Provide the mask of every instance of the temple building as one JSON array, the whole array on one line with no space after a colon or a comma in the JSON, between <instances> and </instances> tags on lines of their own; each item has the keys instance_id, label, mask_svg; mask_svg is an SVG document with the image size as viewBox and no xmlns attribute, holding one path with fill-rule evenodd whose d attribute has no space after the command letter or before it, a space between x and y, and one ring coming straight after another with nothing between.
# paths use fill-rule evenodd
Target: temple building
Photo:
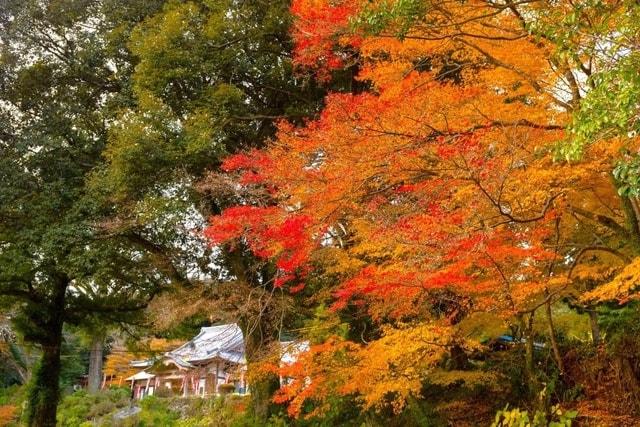
<instances>
[{"instance_id":1,"label":"temple building","mask_svg":"<svg viewBox=\"0 0 640 427\"><path fill-rule=\"evenodd\" d=\"M248 389L246 378L246 363L243 333L236 323L211 327L203 327L198 335L188 342L158 358L131 362L132 367L141 368L141 371L125 380L131 383L134 398L140 399L148 395L159 394L160 388L164 394L187 396L205 396L226 393L246 394Z\"/></svg>"}]
</instances>

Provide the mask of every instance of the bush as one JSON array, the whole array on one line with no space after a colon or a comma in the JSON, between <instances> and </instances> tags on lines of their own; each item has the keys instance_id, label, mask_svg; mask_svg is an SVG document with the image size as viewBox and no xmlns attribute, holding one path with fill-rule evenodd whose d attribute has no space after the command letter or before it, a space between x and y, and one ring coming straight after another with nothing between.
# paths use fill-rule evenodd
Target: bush
<instances>
[{"instance_id":1,"label":"bush","mask_svg":"<svg viewBox=\"0 0 640 427\"><path fill-rule=\"evenodd\" d=\"M142 409L138 417L137 427L166 426L174 426L180 417L179 413L171 410L168 406L166 400L153 396L148 396L139 403Z\"/></svg>"},{"instance_id":2,"label":"bush","mask_svg":"<svg viewBox=\"0 0 640 427\"><path fill-rule=\"evenodd\" d=\"M26 388L25 386L14 385L4 388L0 388L0 406L7 405L20 406L24 400L26 396L25 394Z\"/></svg>"},{"instance_id":3,"label":"bush","mask_svg":"<svg viewBox=\"0 0 640 427\"><path fill-rule=\"evenodd\" d=\"M83 390L78 391L63 398L58 408L57 416L59 426L78 426L83 424L103 417L112 412L129 404L130 400L130 391L125 388L113 388L95 394L91 394Z\"/></svg>"},{"instance_id":4,"label":"bush","mask_svg":"<svg viewBox=\"0 0 640 427\"><path fill-rule=\"evenodd\" d=\"M175 427L208 427L214 425L218 427L240 427L277 426L265 420L257 420L249 419L245 413L247 397L243 396L234 396L230 395L211 399L196 399L200 402L199 411L196 415L192 410L190 416L180 420Z\"/></svg>"}]
</instances>

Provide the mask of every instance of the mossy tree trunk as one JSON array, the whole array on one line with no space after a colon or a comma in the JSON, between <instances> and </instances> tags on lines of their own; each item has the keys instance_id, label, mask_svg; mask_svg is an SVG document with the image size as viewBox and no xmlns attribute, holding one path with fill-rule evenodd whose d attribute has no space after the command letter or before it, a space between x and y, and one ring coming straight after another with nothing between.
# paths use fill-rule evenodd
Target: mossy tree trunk
<instances>
[{"instance_id":1,"label":"mossy tree trunk","mask_svg":"<svg viewBox=\"0 0 640 427\"><path fill-rule=\"evenodd\" d=\"M60 345L52 345L43 346L43 355L37 366L33 375L28 400L27 425L30 427L54 427L56 424L56 412L60 394L59 385L59 378L61 366L60 357Z\"/></svg>"},{"instance_id":2,"label":"mossy tree trunk","mask_svg":"<svg viewBox=\"0 0 640 427\"><path fill-rule=\"evenodd\" d=\"M598 322L597 312L593 309L588 309L588 313L589 317L593 344L596 348L600 343L600 330Z\"/></svg>"},{"instance_id":3,"label":"mossy tree trunk","mask_svg":"<svg viewBox=\"0 0 640 427\"><path fill-rule=\"evenodd\" d=\"M239 316L238 323L243 333L245 344L245 355L249 370L249 378L248 385L251 395L248 411L259 420L265 420L269 418L276 406L272 401L272 397L279 387L279 377L274 374L262 374L258 377L251 375L252 365L261 361L269 352L269 348L278 341L277 325L275 325L272 313L273 307L268 303L262 304L259 297L251 307ZM258 289L264 285L260 283L270 282L269 272L263 271L259 278L252 265L252 259L236 248L226 253L227 262L232 272L237 278L239 283L245 284L249 289ZM264 292L268 292L265 288Z\"/></svg>"},{"instance_id":4,"label":"mossy tree trunk","mask_svg":"<svg viewBox=\"0 0 640 427\"><path fill-rule=\"evenodd\" d=\"M65 303L66 292L70 281L65 275L61 275L51 292L49 301L29 313L29 322L32 341L40 345L42 351L42 355L34 370L28 390L27 411L26 422L29 427L56 427L56 413L60 395L60 388L59 381L61 369L61 348L63 337L62 331L64 323Z\"/></svg>"}]
</instances>

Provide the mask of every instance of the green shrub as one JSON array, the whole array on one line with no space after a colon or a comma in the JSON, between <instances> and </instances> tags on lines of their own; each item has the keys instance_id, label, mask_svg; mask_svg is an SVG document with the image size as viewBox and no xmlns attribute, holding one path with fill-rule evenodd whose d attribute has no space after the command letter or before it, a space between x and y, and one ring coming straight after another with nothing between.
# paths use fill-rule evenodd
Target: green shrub
<instances>
[{"instance_id":1,"label":"green shrub","mask_svg":"<svg viewBox=\"0 0 640 427\"><path fill-rule=\"evenodd\" d=\"M130 401L129 395L130 391L125 388L112 388L101 392L93 394L88 393L84 390L78 391L63 398L58 408L57 416L58 418L58 425L64 427L78 426L88 422L91 426L91 421L99 419L119 409L128 405Z\"/></svg>"},{"instance_id":2,"label":"green shrub","mask_svg":"<svg viewBox=\"0 0 640 427\"><path fill-rule=\"evenodd\" d=\"M12 385L5 388L0 388L0 405L7 405L20 406L24 400L26 396L25 394L26 390L25 386L17 385Z\"/></svg>"},{"instance_id":3,"label":"green shrub","mask_svg":"<svg viewBox=\"0 0 640 427\"><path fill-rule=\"evenodd\" d=\"M153 396L148 396L139 402L142 409L138 417L138 422L135 426L139 427L168 426L174 426L180 416L180 414L170 409L167 404L167 400Z\"/></svg>"}]
</instances>

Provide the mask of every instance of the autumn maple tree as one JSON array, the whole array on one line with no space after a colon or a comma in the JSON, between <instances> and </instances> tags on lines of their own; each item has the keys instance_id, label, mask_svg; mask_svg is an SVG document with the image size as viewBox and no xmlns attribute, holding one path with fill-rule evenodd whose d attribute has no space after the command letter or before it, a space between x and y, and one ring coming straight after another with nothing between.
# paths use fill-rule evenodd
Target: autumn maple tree
<instances>
[{"instance_id":1,"label":"autumn maple tree","mask_svg":"<svg viewBox=\"0 0 640 427\"><path fill-rule=\"evenodd\" d=\"M577 57L562 55L558 34L549 34L536 16L552 19L542 4L474 2L394 2L298 0L291 5L297 20L293 30L298 66L327 80L331 71L358 62L360 80L368 82L372 90L359 94L331 94L320 117L300 127L282 121L276 139L266 149L231 156L222 167L248 192L259 188L266 193L260 205L237 205L212 218L207 234L216 244L242 239L257 256L273 260L278 270L275 285L294 293L302 292L308 275L326 275L334 311L358 308L378 329L374 341L344 342L337 338L320 344L299 362L298 381L280 391L278 401L292 400L292 415L301 414L303 400L326 397L330 390L359 395L365 407L392 402L397 411L434 370L440 356L453 348L478 345L457 335L459 321L473 311L494 312L526 342L526 370L532 392L539 390L533 363L533 324L536 313L546 312L553 354L562 376L564 366L556 340L550 305L562 298L572 298L629 261L631 231L621 224L626 202L620 199L610 177L619 143L611 140L590 146L577 164L558 161L558 147L568 138L565 128L581 99L581 61L589 61L588 53ZM356 376L354 369L377 377L376 388L349 379ZM434 312L434 296L450 291L448 310ZM591 275L576 273L592 267Z\"/></svg>"}]
</instances>

